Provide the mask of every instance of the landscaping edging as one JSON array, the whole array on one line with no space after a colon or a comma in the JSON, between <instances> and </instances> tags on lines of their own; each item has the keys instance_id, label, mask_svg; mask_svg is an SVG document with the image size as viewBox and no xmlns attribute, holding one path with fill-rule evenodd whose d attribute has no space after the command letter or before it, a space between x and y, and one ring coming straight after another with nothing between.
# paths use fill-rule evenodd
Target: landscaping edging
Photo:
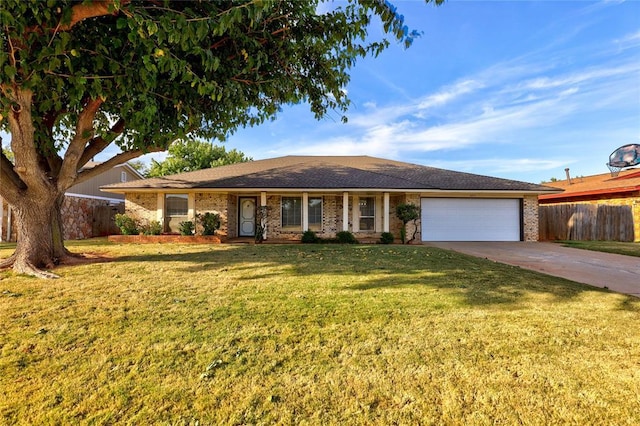
<instances>
[{"instance_id":1,"label":"landscaping edging","mask_svg":"<svg viewBox=\"0 0 640 426\"><path fill-rule=\"evenodd\" d=\"M193 236L171 235L108 235L108 241L116 243L136 243L140 244L157 243L180 243L203 244L219 244L222 242L219 236L214 235L210 236Z\"/></svg>"}]
</instances>

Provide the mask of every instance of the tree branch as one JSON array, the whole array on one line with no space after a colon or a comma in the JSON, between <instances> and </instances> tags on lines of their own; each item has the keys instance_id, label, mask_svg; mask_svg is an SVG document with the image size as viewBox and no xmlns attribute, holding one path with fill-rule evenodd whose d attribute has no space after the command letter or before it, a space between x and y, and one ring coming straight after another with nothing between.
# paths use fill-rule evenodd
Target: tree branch
<instances>
[{"instance_id":1,"label":"tree branch","mask_svg":"<svg viewBox=\"0 0 640 426\"><path fill-rule=\"evenodd\" d=\"M84 2L76 4L72 7L71 21L65 24L59 23L54 32L63 31L69 31L73 26L86 19L115 14L119 11L115 7L110 11L109 9L114 6L114 0L95 0L89 4ZM130 0L122 0L120 6L130 3Z\"/></svg>"},{"instance_id":2,"label":"tree branch","mask_svg":"<svg viewBox=\"0 0 640 426\"><path fill-rule=\"evenodd\" d=\"M125 120L121 118L110 128L108 137L103 137L101 136L93 138L85 148L78 163L78 167L82 167L96 155L104 150L108 146L111 144L116 137L124 132L125 128Z\"/></svg>"},{"instance_id":3,"label":"tree branch","mask_svg":"<svg viewBox=\"0 0 640 426\"><path fill-rule=\"evenodd\" d=\"M3 197L8 199L10 203L14 203L15 199L19 196L19 192L27 188L27 187L20 177L14 170L14 166L4 154L5 153L0 152L0 193Z\"/></svg>"},{"instance_id":4,"label":"tree branch","mask_svg":"<svg viewBox=\"0 0 640 426\"><path fill-rule=\"evenodd\" d=\"M84 108L80 113L77 120L74 137L70 142L68 147L59 173L57 186L60 191L64 191L73 184L76 177L79 161L83 152L85 145L93 136L94 129L93 124L96 113L105 100L101 98L87 100Z\"/></svg>"},{"instance_id":5,"label":"tree branch","mask_svg":"<svg viewBox=\"0 0 640 426\"><path fill-rule=\"evenodd\" d=\"M82 171L78 174L74 184L77 184L99 175L109 170L118 165L123 164L130 160L138 157L144 154L155 152L160 152L166 150L166 147L149 147L144 150L139 149L123 152L116 155L110 159L94 167Z\"/></svg>"}]
</instances>

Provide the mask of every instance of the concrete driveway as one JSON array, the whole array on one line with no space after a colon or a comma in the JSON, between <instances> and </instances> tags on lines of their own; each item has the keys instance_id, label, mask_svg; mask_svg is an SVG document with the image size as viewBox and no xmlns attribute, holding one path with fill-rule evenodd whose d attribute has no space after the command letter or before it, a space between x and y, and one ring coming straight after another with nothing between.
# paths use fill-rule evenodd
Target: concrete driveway
<instances>
[{"instance_id":1,"label":"concrete driveway","mask_svg":"<svg viewBox=\"0 0 640 426\"><path fill-rule=\"evenodd\" d=\"M564 247L556 243L536 242L430 242L425 245L452 250L470 255L524 268L586 284L634 296L640 297L640 258Z\"/></svg>"}]
</instances>

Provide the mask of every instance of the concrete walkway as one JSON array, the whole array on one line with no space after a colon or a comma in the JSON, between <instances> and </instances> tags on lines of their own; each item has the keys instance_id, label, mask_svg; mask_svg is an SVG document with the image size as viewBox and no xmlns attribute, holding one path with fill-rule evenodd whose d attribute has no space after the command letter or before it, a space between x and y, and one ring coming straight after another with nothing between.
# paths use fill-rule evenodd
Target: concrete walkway
<instances>
[{"instance_id":1,"label":"concrete walkway","mask_svg":"<svg viewBox=\"0 0 640 426\"><path fill-rule=\"evenodd\" d=\"M636 257L591 251L565 247L556 243L536 242L430 242L425 245L452 250L470 255L524 268L586 284L602 288L607 288L616 292L640 297L640 258Z\"/></svg>"}]
</instances>

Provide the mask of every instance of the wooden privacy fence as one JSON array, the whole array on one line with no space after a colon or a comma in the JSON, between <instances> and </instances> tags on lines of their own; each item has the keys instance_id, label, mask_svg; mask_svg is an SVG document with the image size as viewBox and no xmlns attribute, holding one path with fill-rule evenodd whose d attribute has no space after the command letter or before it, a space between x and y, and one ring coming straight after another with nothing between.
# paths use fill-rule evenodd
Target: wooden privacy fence
<instances>
[{"instance_id":1,"label":"wooden privacy fence","mask_svg":"<svg viewBox=\"0 0 640 426\"><path fill-rule=\"evenodd\" d=\"M116 206L97 206L93 209L92 236L102 236L119 234L119 229L115 224L115 214L120 213L124 213L124 203Z\"/></svg>"},{"instance_id":2,"label":"wooden privacy fence","mask_svg":"<svg viewBox=\"0 0 640 426\"><path fill-rule=\"evenodd\" d=\"M634 236L633 212L631 206L584 204L570 204L539 205L539 234L541 240L586 240L619 241L634 242Z\"/></svg>"}]
</instances>

